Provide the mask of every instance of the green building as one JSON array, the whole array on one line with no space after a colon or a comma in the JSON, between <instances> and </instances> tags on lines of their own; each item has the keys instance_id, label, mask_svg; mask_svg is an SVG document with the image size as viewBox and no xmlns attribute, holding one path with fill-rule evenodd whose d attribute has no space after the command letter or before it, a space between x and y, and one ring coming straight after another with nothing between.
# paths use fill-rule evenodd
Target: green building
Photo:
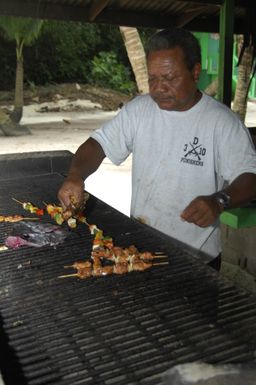
<instances>
[{"instance_id":1,"label":"green building","mask_svg":"<svg viewBox=\"0 0 256 385\"><path fill-rule=\"evenodd\" d=\"M210 33L201 33L197 32L193 34L196 36L200 43L202 51L202 70L199 83L199 89L203 90L217 77L218 73L219 47L219 35ZM236 51L234 48L233 61L232 89L234 94L236 86L237 80L237 74L238 70L237 66L238 58L235 53ZM251 99L256 99L256 79L253 77L251 84L248 97Z\"/></svg>"}]
</instances>

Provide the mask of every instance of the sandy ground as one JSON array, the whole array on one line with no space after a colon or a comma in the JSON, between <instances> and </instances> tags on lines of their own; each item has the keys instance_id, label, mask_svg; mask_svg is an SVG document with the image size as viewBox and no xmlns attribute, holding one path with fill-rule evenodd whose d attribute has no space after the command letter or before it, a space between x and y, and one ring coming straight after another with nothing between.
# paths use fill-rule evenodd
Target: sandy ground
<instances>
[{"instance_id":1,"label":"sandy ground","mask_svg":"<svg viewBox=\"0 0 256 385\"><path fill-rule=\"evenodd\" d=\"M31 130L32 135L21 137L5 137L0 135L1 141L0 154L42 151L68 150L74 153L81 143L89 137L92 131L98 128L105 122L109 120L116 115L118 111L106 112L101 109L99 105L95 105L88 101L77 101L87 109L82 112L60 112L56 113L52 112L42 113L36 111L44 105L31 105L24 108L24 115L21 123L28 125ZM97 171L86 180L85 189L96 196L125 214L129 215L131 192L131 169L132 159L131 156L120 166L115 166L106 158L103 163ZM238 285L243 287L248 290L256 293L256 289L255 278L233 265L223 263L222 273L235 281ZM249 126L256 126L256 103L249 102L246 118L246 124Z\"/></svg>"}]
</instances>

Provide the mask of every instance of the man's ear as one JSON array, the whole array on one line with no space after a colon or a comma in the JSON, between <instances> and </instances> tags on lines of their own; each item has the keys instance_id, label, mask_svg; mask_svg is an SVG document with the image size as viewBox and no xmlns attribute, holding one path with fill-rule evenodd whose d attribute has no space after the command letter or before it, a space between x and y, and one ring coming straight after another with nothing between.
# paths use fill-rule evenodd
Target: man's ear
<instances>
[{"instance_id":1,"label":"man's ear","mask_svg":"<svg viewBox=\"0 0 256 385\"><path fill-rule=\"evenodd\" d=\"M192 72L194 81L197 83L199 80L200 75L201 71L201 65L200 63L196 63L194 67Z\"/></svg>"}]
</instances>

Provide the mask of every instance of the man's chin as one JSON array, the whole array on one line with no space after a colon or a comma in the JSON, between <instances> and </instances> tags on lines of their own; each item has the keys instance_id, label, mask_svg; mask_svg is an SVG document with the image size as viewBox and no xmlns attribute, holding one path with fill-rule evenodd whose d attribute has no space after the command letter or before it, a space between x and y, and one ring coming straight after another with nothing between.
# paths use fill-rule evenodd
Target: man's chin
<instances>
[{"instance_id":1,"label":"man's chin","mask_svg":"<svg viewBox=\"0 0 256 385\"><path fill-rule=\"evenodd\" d=\"M159 108L164 110L173 111L177 110L177 106L173 99L169 99L171 98L166 99L156 98L151 95L151 96L154 101L158 106Z\"/></svg>"},{"instance_id":2,"label":"man's chin","mask_svg":"<svg viewBox=\"0 0 256 385\"><path fill-rule=\"evenodd\" d=\"M159 108L165 110L169 111L173 111L177 110L177 108L176 104L172 103L169 101L164 101L154 100L157 104Z\"/></svg>"}]
</instances>

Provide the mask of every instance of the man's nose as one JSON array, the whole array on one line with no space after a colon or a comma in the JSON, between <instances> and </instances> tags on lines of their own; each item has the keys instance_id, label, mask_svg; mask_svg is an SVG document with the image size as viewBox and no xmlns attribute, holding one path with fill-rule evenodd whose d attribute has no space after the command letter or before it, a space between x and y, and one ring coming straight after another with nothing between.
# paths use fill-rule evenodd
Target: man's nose
<instances>
[{"instance_id":1,"label":"man's nose","mask_svg":"<svg viewBox=\"0 0 256 385\"><path fill-rule=\"evenodd\" d=\"M166 85L163 79L157 79L155 83L155 91L160 92L166 91Z\"/></svg>"}]
</instances>

